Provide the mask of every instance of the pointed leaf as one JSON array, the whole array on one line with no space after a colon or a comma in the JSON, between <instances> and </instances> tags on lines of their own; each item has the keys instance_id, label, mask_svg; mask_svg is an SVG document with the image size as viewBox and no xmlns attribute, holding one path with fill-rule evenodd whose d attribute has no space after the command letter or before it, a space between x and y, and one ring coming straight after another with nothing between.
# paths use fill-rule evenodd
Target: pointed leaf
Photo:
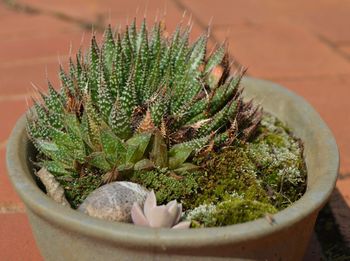
<instances>
[{"instance_id":1,"label":"pointed leaf","mask_svg":"<svg viewBox=\"0 0 350 261\"><path fill-rule=\"evenodd\" d=\"M205 74L209 73L210 71L220 64L223 58L224 58L225 52L225 48L224 46L220 46L219 48L215 50L215 52L211 55L206 64L204 71Z\"/></svg>"},{"instance_id":2,"label":"pointed leaf","mask_svg":"<svg viewBox=\"0 0 350 261\"><path fill-rule=\"evenodd\" d=\"M125 162L128 163L136 163L139 159L139 152L138 154L139 145L128 145L127 147L126 158Z\"/></svg>"},{"instance_id":3,"label":"pointed leaf","mask_svg":"<svg viewBox=\"0 0 350 261\"><path fill-rule=\"evenodd\" d=\"M66 166L64 164L54 161L44 161L42 166L45 168L51 173L56 176L74 176L76 173L71 170L68 170Z\"/></svg>"},{"instance_id":4,"label":"pointed leaf","mask_svg":"<svg viewBox=\"0 0 350 261\"><path fill-rule=\"evenodd\" d=\"M145 132L143 133L135 134L133 137L126 141L126 143L128 146L128 154L127 162L130 162L135 163L143 158L145 152L151 139L151 133L147 133Z\"/></svg>"},{"instance_id":5,"label":"pointed leaf","mask_svg":"<svg viewBox=\"0 0 350 261\"><path fill-rule=\"evenodd\" d=\"M155 166L153 162L151 160L147 159L143 159L139 161L135 164L134 169L135 170L151 170L155 168Z\"/></svg>"},{"instance_id":6,"label":"pointed leaf","mask_svg":"<svg viewBox=\"0 0 350 261\"><path fill-rule=\"evenodd\" d=\"M110 165L106 159L106 157L104 153L102 152L94 152L88 156L88 160L89 164L102 170L107 172L107 171L111 170L112 166Z\"/></svg>"},{"instance_id":7,"label":"pointed leaf","mask_svg":"<svg viewBox=\"0 0 350 261\"><path fill-rule=\"evenodd\" d=\"M154 134L152 148L151 155L151 159L154 163L157 166L161 168L167 167L169 163L168 160L168 153L167 146L164 140L164 139L159 131L156 131Z\"/></svg>"},{"instance_id":8,"label":"pointed leaf","mask_svg":"<svg viewBox=\"0 0 350 261\"><path fill-rule=\"evenodd\" d=\"M89 79L89 92L91 92L91 96L93 101L97 101L98 97L97 98L98 92L98 82L99 76L98 78L99 72L99 63L100 59L99 54L100 53L99 48L97 44L95 36L92 37L89 55L89 63L90 61L89 68L89 75L88 73Z\"/></svg>"},{"instance_id":9,"label":"pointed leaf","mask_svg":"<svg viewBox=\"0 0 350 261\"><path fill-rule=\"evenodd\" d=\"M122 107L118 97L117 98L111 110L110 115L108 120L111 127L114 133L119 137L123 139L125 139L131 136L132 135L132 131L130 122L130 118L128 114L123 107Z\"/></svg>"},{"instance_id":10,"label":"pointed leaf","mask_svg":"<svg viewBox=\"0 0 350 261\"><path fill-rule=\"evenodd\" d=\"M108 71L111 71L112 67L112 63L114 59L115 54L114 50L115 46L111 25L108 25L107 29L105 30L104 37L103 47L102 47L104 59L104 64Z\"/></svg>"},{"instance_id":11,"label":"pointed leaf","mask_svg":"<svg viewBox=\"0 0 350 261\"><path fill-rule=\"evenodd\" d=\"M108 161L112 164L116 164L125 161L126 152L126 148L122 141L117 137L116 137L112 131L106 128L105 128L101 130L101 134L100 135L102 147Z\"/></svg>"},{"instance_id":12,"label":"pointed leaf","mask_svg":"<svg viewBox=\"0 0 350 261\"><path fill-rule=\"evenodd\" d=\"M185 163L181 164L178 168L174 169L174 172L180 174L182 173L194 171L199 169L200 167L194 164L190 163Z\"/></svg>"},{"instance_id":13,"label":"pointed leaf","mask_svg":"<svg viewBox=\"0 0 350 261\"><path fill-rule=\"evenodd\" d=\"M177 168L184 163L191 154L193 151L194 150L190 147L188 147L174 146L169 152L169 168L171 169L175 169Z\"/></svg>"}]
</instances>

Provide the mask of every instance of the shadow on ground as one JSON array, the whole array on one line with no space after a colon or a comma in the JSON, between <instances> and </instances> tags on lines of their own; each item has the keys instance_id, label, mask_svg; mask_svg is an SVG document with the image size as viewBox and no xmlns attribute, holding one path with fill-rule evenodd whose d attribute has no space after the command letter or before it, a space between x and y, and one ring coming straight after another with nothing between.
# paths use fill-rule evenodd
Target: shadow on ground
<instances>
[{"instance_id":1,"label":"shadow on ground","mask_svg":"<svg viewBox=\"0 0 350 261\"><path fill-rule=\"evenodd\" d=\"M331 197L330 201L320 212L316 222L315 229L316 234L322 249L325 260L339 261L343 261L350 260L350 244L349 240L343 236L349 234L343 229L349 229L348 225L342 226L338 224L343 224L340 219L344 218L349 219L350 215L350 209L347 204L345 200L338 190L337 188L333 193ZM348 222L344 223L348 224Z\"/></svg>"}]
</instances>

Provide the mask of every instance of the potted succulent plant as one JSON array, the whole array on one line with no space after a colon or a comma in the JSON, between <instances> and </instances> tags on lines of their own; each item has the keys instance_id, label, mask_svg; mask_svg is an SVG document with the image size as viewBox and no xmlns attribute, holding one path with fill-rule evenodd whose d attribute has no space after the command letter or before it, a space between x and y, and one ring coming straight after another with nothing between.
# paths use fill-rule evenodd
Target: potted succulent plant
<instances>
[{"instance_id":1,"label":"potted succulent plant","mask_svg":"<svg viewBox=\"0 0 350 261\"><path fill-rule=\"evenodd\" d=\"M144 20L138 30L135 21L123 32L113 33L111 27L107 27L101 47L93 36L90 47L85 56L80 50L75 61L70 59L68 72L60 66L61 89L57 90L49 83L49 91L19 120L8 143L7 160L10 178L25 204L41 253L49 260L139 259L216 260L237 258L291 260L301 259L308 243L318 211L328 199L336 180L338 164L337 148L331 133L315 111L302 99L270 82L243 77L243 71L231 74L231 62L224 43L207 54L207 34L202 35L193 43L189 42L190 27L178 27L171 36L166 36L162 23L156 23L149 32ZM246 99L253 96L255 101Z\"/></svg>"}]
</instances>

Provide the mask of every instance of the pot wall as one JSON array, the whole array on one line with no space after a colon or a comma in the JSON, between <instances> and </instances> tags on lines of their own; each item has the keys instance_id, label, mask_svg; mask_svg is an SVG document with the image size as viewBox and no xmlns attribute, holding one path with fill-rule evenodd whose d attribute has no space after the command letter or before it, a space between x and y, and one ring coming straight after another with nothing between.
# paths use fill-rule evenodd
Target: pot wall
<instances>
[{"instance_id":1,"label":"pot wall","mask_svg":"<svg viewBox=\"0 0 350 261\"><path fill-rule=\"evenodd\" d=\"M52 224L41 218L28 210L27 212L38 245L42 254L46 260L55 260L59 261L74 260L82 260L86 261L99 260L131 260L135 261L166 260L211 260L254 260L258 259L295 261L302 260L312 232L317 212L314 213L287 229L252 240L243 241L239 242L205 246L197 248L192 248L190 244L181 248L156 250L152 250L152 247L139 249L134 246L122 246L117 243L109 242L103 239L87 237L69 230L64 227Z\"/></svg>"},{"instance_id":2,"label":"pot wall","mask_svg":"<svg viewBox=\"0 0 350 261\"><path fill-rule=\"evenodd\" d=\"M25 118L20 119L16 126L8 143L7 162L10 177L17 191L25 203L33 231L42 254L46 260L167 260L231 260L238 259L301 260L308 244L318 212L328 199L335 185L339 163L337 147L332 134L316 112L303 99L273 83L246 77L243 82L246 97L254 97L256 101L261 103L265 110L274 114L291 128L296 136L300 137L304 141L306 162L308 170L308 190L302 198L286 209L274 215L275 223L271 224L264 218L238 225L216 228L197 229L177 231L165 229L154 229L139 227L128 224L98 220L59 205L52 201L39 189L34 180L30 165L27 160L33 155L25 131Z\"/></svg>"}]
</instances>

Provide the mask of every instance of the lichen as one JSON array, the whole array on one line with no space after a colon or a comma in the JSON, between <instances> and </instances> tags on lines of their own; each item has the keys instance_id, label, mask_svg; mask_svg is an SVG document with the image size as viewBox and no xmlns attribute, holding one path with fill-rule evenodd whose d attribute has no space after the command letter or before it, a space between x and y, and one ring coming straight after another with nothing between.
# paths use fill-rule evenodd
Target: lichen
<instances>
[{"instance_id":1,"label":"lichen","mask_svg":"<svg viewBox=\"0 0 350 261\"><path fill-rule=\"evenodd\" d=\"M279 209L283 209L299 198L305 192L306 186L306 168L303 156L303 148L301 142L292 135L290 131L276 118L267 114L263 118L256 139L251 142L246 144L247 155L255 165L259 173L259 177L262 181L264 186L271 196L272 203Z\"/></svg>"}]
</instances>

